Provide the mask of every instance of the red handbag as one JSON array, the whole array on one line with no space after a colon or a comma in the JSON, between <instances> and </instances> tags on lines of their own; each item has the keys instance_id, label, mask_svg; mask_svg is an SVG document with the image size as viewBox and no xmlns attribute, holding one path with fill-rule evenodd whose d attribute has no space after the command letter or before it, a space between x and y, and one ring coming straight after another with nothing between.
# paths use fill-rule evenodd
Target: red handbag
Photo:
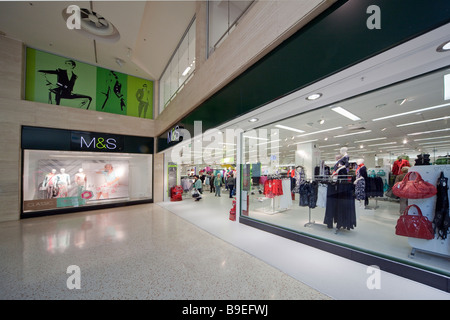
<instances>
[{"instance_id":1,"label":"red handbag","mask_svg":"<svg viewBox=\"0 0 450 320\"><path fill-rule=\"evenodd\" d=\"M434 233L431 221L425 216L423 216L421 210L417 205L413 204L408 206L404 211L397 221L396 229L395 234L397 235L409 237L425 239L429 240L434 238ZM409 215L408 212L411 207L415 207L417 209L418 215Z\"/></svg>"},{"instance_id":2,"label":"red handbag","mask_svg":"<svg viewBox=\"0 0 450 320\"><path fill-rule=\"evenodd\" d=\"M402 181L395 183L392 189L393 194L401 198L416 199L428 198L436 195L437 191L436 187L432 184L428 182L424 181L420 174L413 171L406 174ZM415 177L415 179L411 179L411 177Z\"/></svg>"}]
</instances>

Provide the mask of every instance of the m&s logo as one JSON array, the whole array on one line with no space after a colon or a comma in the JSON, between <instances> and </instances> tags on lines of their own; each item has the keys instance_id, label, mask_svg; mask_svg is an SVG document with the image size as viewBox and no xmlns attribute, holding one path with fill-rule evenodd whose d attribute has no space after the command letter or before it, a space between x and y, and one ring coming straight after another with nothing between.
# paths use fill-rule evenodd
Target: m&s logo
<instances>
[{"instance_id":1,"label":"m&s logo","mask_svg":"<svg viewBox=\"0 0 450 320\"><path fill-rule=\"evenodd\" d=\"M104 149L111 150L115 150L117 147L117 143L116 139L112 138L94 137L85 139L85 137L81 136L80 143L80 148L83 149L96 149L100 150Z\"/></svg>"},{"instance_id":2,"label":"m&s logo","mask_svg":"<svg viewBox=\"0 0 450 320\"><path fill-rule=\"evenodd\" d=\"M99 133L77 132L71 132L71 138L70 147L72 151L85 151L108 152L118 152L123 151L124 145L124 141L122 136L108 134L106 133Z\"/></svg>"},{"instance_id":3,"label":"m&s logo","mask_svg":"<svg viewBox=\"0 0 450 320\"><path fill-rule=\"evenodd\" d=\"M183 136L181 134L180 130L183 127L177 126L173 128L169 131L167 137L167 143L175 142L177 141L181 141L183 140Z\"/></svg>"}]
</instances>

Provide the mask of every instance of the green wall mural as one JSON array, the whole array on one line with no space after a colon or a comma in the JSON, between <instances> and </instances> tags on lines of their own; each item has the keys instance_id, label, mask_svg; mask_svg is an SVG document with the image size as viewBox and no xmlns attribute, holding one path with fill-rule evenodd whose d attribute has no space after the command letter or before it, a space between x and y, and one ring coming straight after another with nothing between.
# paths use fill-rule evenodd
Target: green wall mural
<instances>
[{"instance_id":1,"label":"green wall mural","mask_svg":"<svg viewBox=\"0 0 450 320\"><path fill-rule=\"evenodd\" d=\"M26 100L77 108L144 118L153 119L153 81L135 77L111 70L98 67L67 58L44 52L31 48L27 48L26 55L26 85L25 96Z\"/></svg>"}]
</instances>

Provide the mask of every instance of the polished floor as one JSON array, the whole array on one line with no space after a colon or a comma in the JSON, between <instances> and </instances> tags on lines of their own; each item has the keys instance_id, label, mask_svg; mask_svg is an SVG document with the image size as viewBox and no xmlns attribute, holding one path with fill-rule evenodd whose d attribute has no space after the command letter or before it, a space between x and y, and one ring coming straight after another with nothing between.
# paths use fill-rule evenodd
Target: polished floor
<instances>
[{"instance_id":1,"label":"polished floor","mask_svg":"<svg viewBox=\"0 0 450 320\"><path fill-rule=\"evenodd\" d=\"M319 292L255 257L199 228L156 204L128 207L30 219L0 224L0 299L194 299L229 299L233 300L250 299L330 299L327 295ZM68 289L76 284L75 273L69 266L79 266L79 289Z\"/></svg>"},{"instance_id":2,"label":"polished floor","mask_svg":"<svg viewBox=\"0 0 450 320\"><path fill-rule=\"evenodd\" d=\"M388 273L381 273L380 288L369 289L367 267L301 244L269 234L228 219L231 200L225 195L219 198L206 194L199 203L187 198L180 202L167 202L29 219L0 223L0 299L147 299L160 300L164 299L193 300L211 299L220 300L303 300L356 299L450 299L450 294ZM75 275L79 275L79 289L69 289ZM70 272L70 265L79 268L78 274Z\"/></svg>"}]
</instances>

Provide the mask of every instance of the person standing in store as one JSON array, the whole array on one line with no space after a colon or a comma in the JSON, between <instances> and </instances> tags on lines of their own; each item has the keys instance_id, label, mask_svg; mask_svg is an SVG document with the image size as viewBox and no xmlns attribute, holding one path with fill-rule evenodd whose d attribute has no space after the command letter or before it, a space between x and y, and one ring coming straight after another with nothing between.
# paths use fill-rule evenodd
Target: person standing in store
<instances>
[{"instance_id":1,"label":"person standing in store","mask_svg":"<svg viewBox=\"0 0 450 320\"><path fill-rule=\"evenodd\" d=\"M236 180L235 179L232 173L231 173L227 180L227 184L229 191L229 197L232 198L233 194L233 188L234 190Z\"/></svg>"},{"instance_id":2,"label":"person standing in store","mask_svg":"<svg viewBox=\"0 0 450 320\"><path fill-rule=\"evenodd\" d=\"M221 196L222 178L220 174L219 172L214 180L215 196L221 197Z\"/></svg>"},{"instance_id":3,"label":"person standing in store","mask_svg":"<svg viewBox=\"0 0 450 320\"><path fill-rule=\"evenodd\" d=\"M209 178L210 192L210 193L215 192L215 184L214 182L215 178L213 174L211 173L212 174L208 174Z\"/></svg>"},{"instance_id":4,"label":"person standing in store","mask_svg":"<svg viewBox=\"0 0 450 320\"><path fill-rule=\"evenodd\" d=\"M200 194L203 194L202 186L202 182L198 175L195 175L194 178L195 178L194 187Z\"/></svg>"}]
</instances>

